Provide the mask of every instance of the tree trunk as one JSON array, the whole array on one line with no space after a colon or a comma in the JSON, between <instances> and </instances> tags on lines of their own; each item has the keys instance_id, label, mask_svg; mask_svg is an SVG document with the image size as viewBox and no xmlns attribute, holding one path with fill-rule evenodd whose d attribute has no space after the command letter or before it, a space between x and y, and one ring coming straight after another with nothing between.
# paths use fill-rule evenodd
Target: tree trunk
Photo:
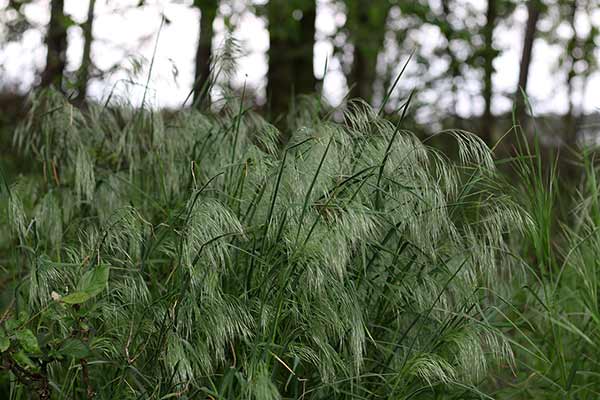
<instances>
[{"instance_id":1,"label":"tree trunk","mask_svg":"<svg viewBox=\"0 0 600 400\"><path fill-rule=\"evenodd\" d=\"M301 36L302 43L300 45L301 51L295 62L296 69L295 73L296 77L295 89L298 94L308 94L313 92L316 88L316 79L314 75L314 69L313 65L314 57L314 47L316 28L315 29L316 15L316 1L311 0L310 5L303 10L303 16L300 22Z\"/></svg>"},{"instance_id":2,"label":"tree trunk","mask_svg":"<svg viewBox=\"0 0 600 400\"><path fill-rule=\"evenodd\" d=\"M350 73L350 80L349 84L352 88L350 94L352 98L361 98L369 103L373 103L373 90L377 74L377 58L384 44L387 16L390 8L389 4L374 7L367 2L360 0L347 1L348 11L347 17L350 40L354 46L353 60Z\"/></svg>"},{"instance_id":3,"label":"tree trunk","mask_svg":"<svg viewBox=\"0 0 600 400\"><path fill-rule=\"evenodd\" d=\"M47 56L46 65L41 77L41 86L46 87L53 85L60 89L62 85L62 79L66 64L67 37L66 24L64 10L64 0L51 0L51 7L50 20L46 37L47 51Z\"/></svg>"},{"instance_id":4,"label":"tree trunk","mask_svg":"<svg viewBox=\"0 0 600 400\"><path fill-rule=\"evenodd\" d=\"M486 16L486 24L484 30L484 83L483 94L485 105L483 117L482 137L485 142L489 145L493 144L494 124L494 118L492 112L493 80L492 80L494 71L493 62L496 56L496 52L493 45L493 35L495 27L497 15L496 0L488 0L488 6Z\"/></svg>"},{"instance_id":5,"label":"tree trunk","mask_svg":"<svg viewBox=\"0 0 600 400\"><path fill-rule=\"evenodd\" d=\"M526 116L525 100L521 92L522 91L526 93L533 47L534 42L537 29L537 25L540 15L540 5L538 0L529 0L527 5L528 13L528 18L526 26L525 34L520 65L519 79L516 96L516 112L517 120L523 124Z\"/></svg>"},{"instance_id":6,"label":"tree trunk","mask_svg":"<svg viewBox=\"0 0 600 400\"><path fill-rule=\"evenodd\" d=\"M82 58L81 64L77 74L77 87L78 93L76 99L76 103L82 104L85 100L87 93L87 89L89 78L89 72L91 64L91 47L93 39L93 32L94 10L96 0L89 0L87 19L83 26L84 42Z\"/></svg>"},{"instance_id":7,"label":"tree trunk","mask_svg":"<svg viewBox=\"0 0 600 400\"><path fill-rule=\"evenodd\" d=\"M288 0L270 0L267 7L269 23L269 34L270 42L269 51L267 95L269 99L270 112L280 129L285 125L282 118L289 110L289 105L295 95L312 93L317 85L313 70L313 53L315 30L316 2L312 0L296 4ZM293 5L302 6L302 8Z\"/></svg>"},{"instance_id":8,"label":"tree trunk","mask_svg":"<svg viewBox=\"0 0 600 400\"><path fill-rule=\"evenodd\" d=\"M572 0L572 2L569 17L569 22L574 36L569 41L567 47L567 51L569 59L569 69L567 75L567 83L569 108L565 117L566 135L566 139L565 141L568 146L573 146L576 142L576 125L575 106L573 96L574 89L573 86L573 80L577 74L575 69L575 65L578 59L576 54L579 47L577 32L577 28L575 21L578 5L577 0Z\"/></svg>"},{"instance_id":9,"label":"tree trunk","mask_svg":"<svg viewBox=\"0 0 600 400\"><path fill-rule=\"evenodd\" d=\"M445 51L449 58L450 62L448 70L449 70L451 89L450 93L451 97L451 117L457 117L458 92L457 79L461 74L460 68L462 63L458 61L455 53L452 49L451 44L454 38L454 31L450 23L449 23L451 11L451 5L449 0L443 0L441 1L443 16L446 22L446 26L442 31L446 39L446 46Z\"/></svg>"},{"instance_id":10,"label":"tree trunk","mask_svg":"<svg viewBox=\"0 0 600 400\"><path fill-rule=\"evenodd\" d=\"M194 5L199 9L201 14L200 19L200 27L195 58L195 70L193 92L193 101L196 106L203 94L209 98L210 80L212 54L213 24L217 13L218 5L218 0L194 0Z\"/></svg>"},{"instance_id":11,"label":"tree trunk","mask_svg":"<svg viewBox=\"0 0 600 400\"><path fill-rule=\"evenodd\" d=\"M373 91L376 75L377 57L374 53L373 49L366 49L364 46L355 44L354 50L352 67L350 75L352 88L351 93L351 98L361 98L369 103L373 103Z\"/></svg>"},{"instance_id":12,"label":"tree trunk","mask_svg":"<svg viewBox=\"0 0 600 400\"><path fill-rule=\"evenodd\" d=\"M560 151L560 174L564 181L568 184L576 180L580 171L577 165L578 158L577 149L577 118L573 96L574 88L574 79L577 75L575 65L579 58L577 54L578 50L583 50L579 45L577 33L577 27L575 23L578 6L578 0L572 0L569 11L568 20L574 36L568 41L566 52L568 57L568 69L566 82L568 93L568 111L564 118L564 130L563 145L566 147Z\"/></svg>"}]
</instances>

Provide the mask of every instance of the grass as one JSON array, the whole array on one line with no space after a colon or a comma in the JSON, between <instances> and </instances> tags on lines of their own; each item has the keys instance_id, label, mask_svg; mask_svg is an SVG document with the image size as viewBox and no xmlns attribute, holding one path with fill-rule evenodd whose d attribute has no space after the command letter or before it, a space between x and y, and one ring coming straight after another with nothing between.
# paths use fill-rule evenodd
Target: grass
<instances>
[{"instance_id":1,"label":"grass","mask_svg":"<svg viewBox=\"0 0 600 400\"><path fill-rule=\"evenodd\" d=\"M600 389L599 371L596 354L598 343L597 327L598 317L598 265L597 261L599 232L597 169L595 161L594 149L581 149L578 169L581 175L565 183L560 178L559 164L552 160L542 165L539 149L526 149L522 151L535 157L522 157L517 167L520 177L516 195L530 212L534 223L523 246L519 248L528 270L527 279L514 287L512 293L515 312L512 317L515 329L510 330L521 344L515 358L518 362L517 374L509 385L498 394L498 398L597 399Z\"/></svg>"},{"instance_id":2,"label":"grass","mask_svg":"<svg viewBox=\"0 0 600 400\"><path fill-rule=\"evenodd\" d=\"M593 156L586 156L586 177L573 201L580 205L561 219L555 169L542 166L537 148L522 148L521 155L512 161L520 175L511 185L497 172L491 152L477 137L461 131L441 132L456 141L457 157L452 161L360 102L352 103L340 123L321 116L318 103L307 98L298 102L290 124L295 128L283 149L277 129L232 99L217 115L185 109L168 117L144 109L91 107L83 114L53 92L42 92L32 98L30 114L15 135L15 147L36 160L34 170L41 171L3 184L0 244L2 303L0 393L4 399L70 398L334 399L595 398L598 390L598 315L596 257L600 245L598 195Z\"/></svg>"}]
</instances>

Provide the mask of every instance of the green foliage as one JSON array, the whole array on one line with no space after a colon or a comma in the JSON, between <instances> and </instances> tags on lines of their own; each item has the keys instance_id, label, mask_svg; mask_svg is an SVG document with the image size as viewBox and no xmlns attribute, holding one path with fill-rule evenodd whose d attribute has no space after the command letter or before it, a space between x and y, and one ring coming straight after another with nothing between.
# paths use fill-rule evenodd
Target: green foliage
<instances>
[{"instance_id":1,"label":"green foliage","mask_svg":"<svg viewBox=\"0 0 600 400\"><path fill-rule=\"evenodd\" d=\"M460 159L454 164L360 102L353 104L342 123L319 119L313 112L297 110L297 127L285 149L278 150L278 130L232 101L216 116L184 110L167 119L151 111L92 106L83 115L54 93L44 92L33 98L30 116L15 136L20 149L36 156L44 176L38 180L23 179L12 186L7 207L12 235L1 246L14 249L6 267L17 275L11 286L14 300L2 325L2 357L11 378L2 380L19 399L26 391L51 392L52 398L95 396L99 398L197 398L312 399L417 398L477 396L491 364L515 362L506 337L491 323L499 309L491 290L502 292L506 276L515 269L504 236L530 225L528 218L501 189L489 151L478 138L459 131L439 133L456 138Z\"/></svg>"},{"instance_id":2,"label":"green foliage","mask_svg":"<svg viewBox=\"0 0 600 400\"><path fill-rule=\"evenodd\" d=\"M598 173L595 149L582 149L580 156L581 179L564 184L558 180L557 164L552 161L543 164L537 142L535 148L523 150L524 156L517 162L519 174L517 195L524 206L530 211L534 221L527 235L527 240L512 247L522 254L528 268L527 279L516 284L512 291L511 308L505 316L510 325L510 332L516 344L517 375L509 377L500 375L497 382L512 381L511 385L499 385L494 398L577 399L596 399L600 390L599 370L596 353L600 344L598 334L598 296L599 268L597 255L600 250L600 227Z\"/></svg>"}]
</instances>

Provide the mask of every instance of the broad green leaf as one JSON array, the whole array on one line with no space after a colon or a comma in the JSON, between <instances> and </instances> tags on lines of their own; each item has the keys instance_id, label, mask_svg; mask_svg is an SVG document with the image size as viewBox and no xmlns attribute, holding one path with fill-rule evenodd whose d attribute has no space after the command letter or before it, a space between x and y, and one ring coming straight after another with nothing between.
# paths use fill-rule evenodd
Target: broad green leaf
<instances>
[{"instance_id":1,"label":"broad green leaf","mask_svg":"<svg viewBox=\"0 0 600 400\"><path fill-rule=\"evenodd\" d=\"M14 319L11 318L6 321L4 325L6 329L8 332L12 332L14 330L19 326L19 322Z\"/></svg>"},{"instance_id":2,"label":"broad green leaf","mask_svg":"<svg viewBox=\"0 0 600 400\"><path fill-rule=\"evenodd\" d=\"M80 304L86 301L92 297L89 293L85 292L75 292L73 293L68 295L62 298L62 302L63 302L67 304Z\"/></svg>"},{"instance_id":3,"label":"broad green leaf","mask_svg":"<svg viewBox=\"0 0 600 400\"><path fill-rule=\"evenodd\" d=\"M21 326L25 324L29 319L29 316L27 312L21 311L18 316L9 319L5 321L4 326L5 328L9 333L16 330Z\"/></svg>"},{"instance_id":4,"label":"broad green leaf","mask_svg":"<svg viewBox=\"0 0 600 400\"><path fill-rule=\"evenodd\" d=\"M7 350L10 346L10 339L6 336L2 330L0 330L0 353L1 353Z\"/></svg>"},{"instance_id":5,"label":"broad green leaf","mask_svg":"<svg viewBox=\"0 0 600 400\"><path fill-rule=\"evenodd\" d=\"M103 266L98 266L89 271L84 274L80 282L80 290L86 292L92 297L97 295L103 291L106 287L108 281L109 275L109 267L105 265Z\"/></svg>"},{"instance_id":6,"label":"broad green leaf","mask_svg":"<svg viewBox=\"0 0 600 400\"><path fill-rule=\"evenodd\" d=\"M24 351L29 354L39 355L41 352L38 341L36 337L31 330L27 329L16 331L15 335L19 343Z\"/></svg>"},{"instance_id":7,"label":"broad green leaf","mask_svg":"<svg viewBox=\"0 0 600 400\"><path fill-rule=\"evenodd\" d=\"M27 370L29 369L38 371L38 368L34 362L22 351L24 350L19 350L19 351L13 354L12 353L12 357L17 364L21 367Z\"/></svg>"},{"instance_id":8,"label":"broad green leaf","mask_svg":"<svg viewBox=\"0 0 600 400\"><path fill-rule=\"evenodd\" d=\"M74 338L67 338L59 350L60 354L64 356L79 359L87 357L90 353L89 347L85 344L82 340Z\"/></svg>"}]
</instances>

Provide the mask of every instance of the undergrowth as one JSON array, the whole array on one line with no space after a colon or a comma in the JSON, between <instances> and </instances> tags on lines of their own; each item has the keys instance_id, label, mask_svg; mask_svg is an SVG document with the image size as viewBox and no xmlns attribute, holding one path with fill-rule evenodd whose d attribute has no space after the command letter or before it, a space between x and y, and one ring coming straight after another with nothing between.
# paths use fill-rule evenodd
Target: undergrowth
<instances>
[{"instance_id":1,"label":"undergrowth","mask_svg":"<svg viewBox=\"0 0 600 400\"><path fill-rule=\"evenodd\" d=\"M180 398L237 399L349 399L490 398L483 391L491 371L500 368L515 375L514 341L496 321L503 320L512 281L523 275L520 257L511 251L509 239L536 229L533 222L502 186L490 152L478 138L462 131L446 131L457 141L459 159L453 162L361 103L352 103L340 124L319 116L319 102L306 97L297 105L300 117L285 148L280 148L280 132L256 114L232 100L216 115L185 109L168 118L150 110L92 105L83 113L53 92L33 96L29 116L15 135L15 148L35 156L38 173L2 185L4 220L1 231L2 304L0 389L5 399L43 398L154 399ZM570 256L582 265L563 280L589 273L586 258L592 255L582 247ZM583 217L581 232L591 229Z\"/></svg>"},{"instance_id":2,"label":"undergrowth","mask_svg":"<svg viewBox=\"0 0 600 400\"><path fill-rule=\"evenodd\" d=\"M521 256L527 271L523 280L513 282L502 331L514 339L516 367L514 376L499 375L494 388L495 397L502 399L568 399L591 400L600 397L600 363L597 355L600 348L600 319L599 298L600 267L598 256L600 252L600 188L598 184L598 168L596 149L583 147L577 149L577 165L562 165L555 158L542 162L538 143L534 141L534 146L520 148L522 156L515 162L514 198L528 211L532 221L522 242L510 247ZM570 173L565 180L564 168Z\"/></svg>"}]
</instances>

